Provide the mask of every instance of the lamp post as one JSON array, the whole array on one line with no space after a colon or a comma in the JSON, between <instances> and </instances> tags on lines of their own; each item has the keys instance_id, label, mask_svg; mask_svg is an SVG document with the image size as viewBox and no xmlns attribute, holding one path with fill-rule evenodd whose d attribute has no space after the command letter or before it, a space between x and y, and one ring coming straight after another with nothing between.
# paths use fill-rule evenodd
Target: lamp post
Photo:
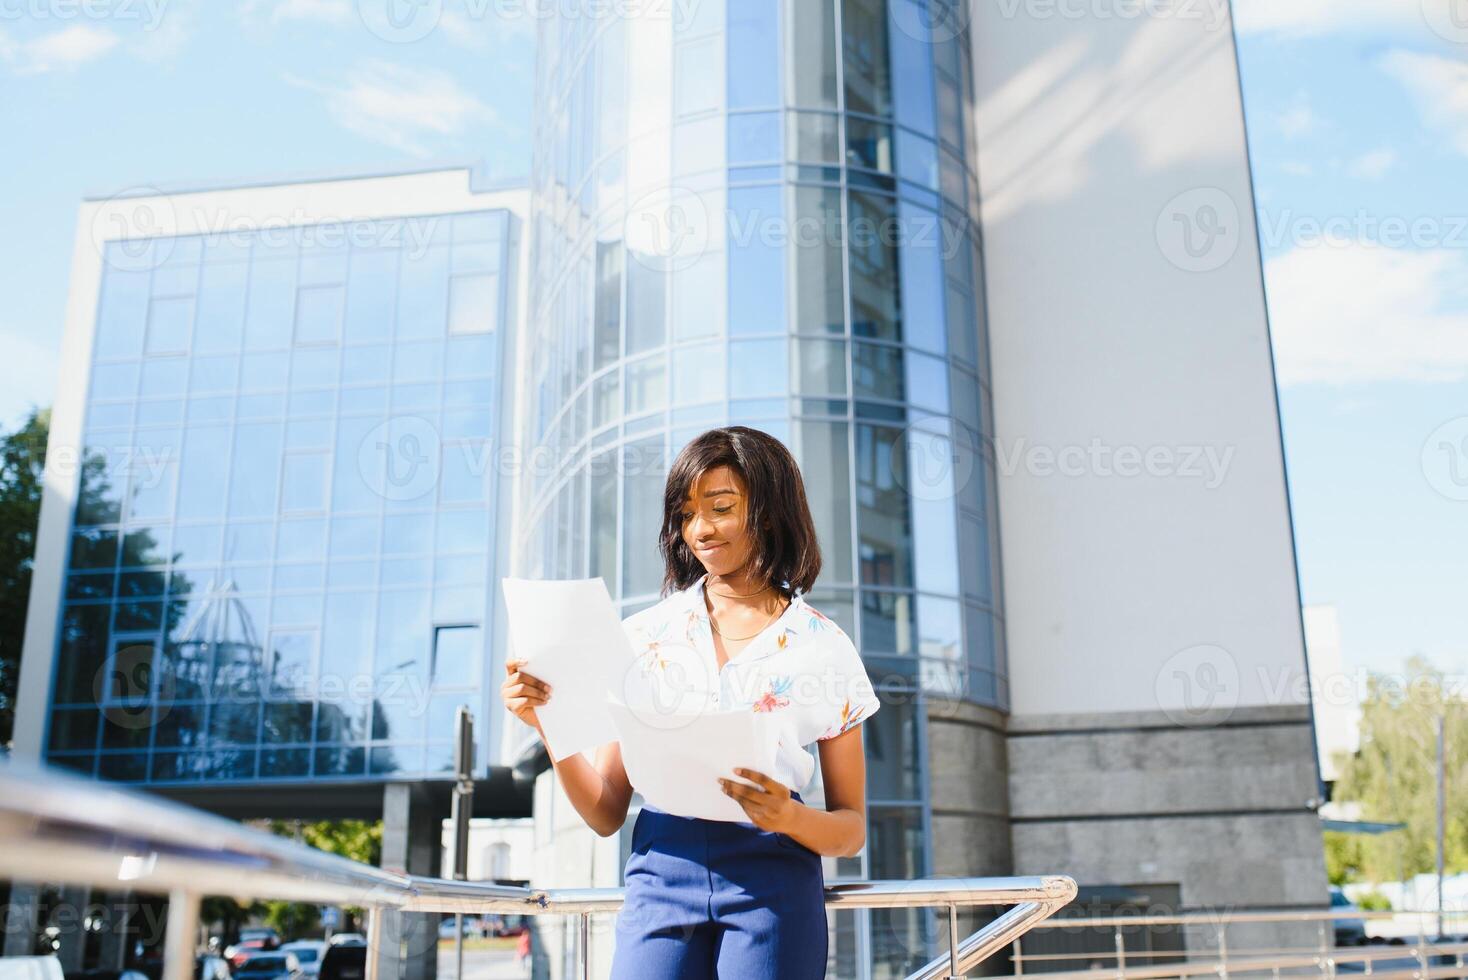
<instances>
[{"instance_id":1,"label":"lamp post","mask_svg":"<svg viewBox=\"0 0 1468 980\"><path fill-rule=\"evenodd\" d=\"M456 714L455 751L454 758L456 778L451 801L451 819L454 843L453 864L453 880L467 880L467 870L470 818L472 814L474 753L473 717L467 706L460 705ZM463 924L461 912L455 912L456 980L463 980Z\"/></svg>"}]
</instances>

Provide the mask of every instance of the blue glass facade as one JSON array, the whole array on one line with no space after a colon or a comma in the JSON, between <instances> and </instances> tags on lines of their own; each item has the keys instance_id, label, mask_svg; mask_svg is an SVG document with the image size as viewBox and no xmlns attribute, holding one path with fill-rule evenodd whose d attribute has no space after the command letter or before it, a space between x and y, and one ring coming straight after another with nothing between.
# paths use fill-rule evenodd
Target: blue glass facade
<instances>
[{"instance_id":1,"label":"blue glass facade","mask_svg":"<svg viewBox=\"0 0 1468 980\"><path fill-rule=\"evenodd\" d=\"M908 879L929 872L925 704L935 694L1008 708L997 554L968 39L957 12L938 0L706 0L686 8L597 16L594 5L566 5L540 25L533 188L528 439L550 462L526 473L519 553L527 576L603 576L626 615L657 601L662 569L656 550L663 480L672 457L697 432L729 422L761 427L790 445L806 478L826 564L811 599L854 637L886 702L867 727L870 827L866 859L838 861L837 874ZM903 976L932 950L932 920L918 912L837 918L832 970L849 977L870 961L874 976Z\"/></svg>"},{"instance_id":2,"label":"blue glass facade","mask_svg":"<svg viewBox=\"0 0 1468 980\"><path fill-rule=\"evenodd\" d=\"M106 778L147 783L312 780L451 774L454 713L462 702L485 718L482 683L495 547L493 510L498 492L488 451L499 422L508 213L499 210L243 231L107 245L100 288L79 475L46 744L50 762Z\"/></svg>"}]
</instances>

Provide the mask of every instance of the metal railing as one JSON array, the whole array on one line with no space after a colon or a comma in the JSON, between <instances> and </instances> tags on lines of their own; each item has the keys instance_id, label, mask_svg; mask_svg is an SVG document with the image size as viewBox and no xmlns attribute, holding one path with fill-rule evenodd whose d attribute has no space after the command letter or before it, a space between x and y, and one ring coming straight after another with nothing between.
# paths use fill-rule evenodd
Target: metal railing
<instances>
[{"instance_id":1,"label":"metal railing","mask_svg":"<svg viewBox=\"0 0 1468 980\"><path fill-rule=\"evenodd\" d=\"M192 980L201 898L218 895L365 907L369 941L383 928L384 913L393 911L473 914L578 915L580 974L589 978L589 915L620 910L622 889L539 889L440 879L397 873L348 860L164 799L68 774L7 763L0 766L0 878L168 895L164 945L164 980ZM949 950L911 974L909 980L960 977L979 962L1007 946L1074 898L1077 884L1067 875L839 882L826 886L826 906L839 909L934 908L947 911ZM1013 905L967 938L959 938L959 908ZM368 955L367 980L379 980L377 956Z\"/></svg>"},{"instance_id":2,"label":"metal railing","mask_svg":"<svg viewBox=\"0 0 1468 980\"><path fill-rule=\"evenodd\" d=\"M1110 934L1109 950L1025 953L1020 936L1015 939L1010 953L1014 971L1007 980L1021 980L1032 976L1050 980L1155 980L1209 976L1228 978L1236 974L1267 974L1271 976L1310 974L1333 978L1343 971L1382 980L1424 980L1464 976L1468 942L1431 940L1423 924L1430 913L1417 914L1418 927L1410 942L1336 946L1334 922L1338 920L1399 920L1404 913L1333 909L1328 911L1292 910L1232 912L1201 912L1167 915L1148 914L1058 918L1037 924L1036 931L1088 929ZM1311 945L1241 947L1227 938L1228 927L1287 924L1315 925L1315 940ZM1213 934L1213 949L1128 949L1124 936L1155 925ZM1085 963L1085 968L1068 967Z\"/></svg>"}]
</instances>

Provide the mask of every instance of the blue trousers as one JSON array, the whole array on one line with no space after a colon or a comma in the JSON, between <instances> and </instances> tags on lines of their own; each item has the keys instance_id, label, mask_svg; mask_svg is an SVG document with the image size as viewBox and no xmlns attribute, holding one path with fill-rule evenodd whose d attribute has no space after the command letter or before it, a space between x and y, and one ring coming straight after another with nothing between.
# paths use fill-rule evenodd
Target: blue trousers
<instances>
[{"instance_id":1,"label":"blue trousers","mask_svg":"<svg viewBox=\"0 0 1468 980\"><path fill-rule=\"evenodd\" d=\"M759 978L814 980L824 977L827 955L827 928L821 860L818 854L785 835L763 830L754 825L677 816L645 805L634 824L630 854L625 871L625 903L618 916L611 980L755 980Z\"/></svg>"}]
</instances>

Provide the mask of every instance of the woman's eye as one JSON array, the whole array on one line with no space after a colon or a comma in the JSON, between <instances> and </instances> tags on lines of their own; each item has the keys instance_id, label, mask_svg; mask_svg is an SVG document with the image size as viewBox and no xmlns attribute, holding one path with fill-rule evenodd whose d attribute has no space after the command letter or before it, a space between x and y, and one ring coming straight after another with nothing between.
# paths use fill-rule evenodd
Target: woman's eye
<instances>
[{"instance_id":1,"label":"woman's eye","mask_svg":"<svg viewBox=\"0 0 1468 980\"><path fill-rule=\"evenodd\" d=\"M730 512L734 509L732 507L724 508L723 509L715 508L713 513L720 514L725 514Z\"/></svg>"}]
</instances>

